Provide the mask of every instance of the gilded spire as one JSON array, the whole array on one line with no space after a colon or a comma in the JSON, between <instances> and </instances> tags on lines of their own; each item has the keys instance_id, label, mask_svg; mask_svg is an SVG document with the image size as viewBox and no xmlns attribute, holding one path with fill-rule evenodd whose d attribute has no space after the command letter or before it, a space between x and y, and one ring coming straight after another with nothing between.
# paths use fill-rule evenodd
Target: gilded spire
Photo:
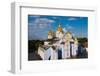
<instances>
[{"instance_id":1,"label":"gilded spire","mask_svg":"<svg viewBox=\"0 0 100 76\"><path fill-rule=\"evenodd\" d=\"M59 27L61 27L61 24L59 24Z\"/></svg>"},{"instance_id":2,"label":"gilded spire","mask_svg":"<svg viewBox=\"0 0 100 76\"><path fill-rule=\"evenodd\" d=\"M62 32L62 28L60 23L58 26L58 27L57 31Z\"/></svg>"}]
</instances>

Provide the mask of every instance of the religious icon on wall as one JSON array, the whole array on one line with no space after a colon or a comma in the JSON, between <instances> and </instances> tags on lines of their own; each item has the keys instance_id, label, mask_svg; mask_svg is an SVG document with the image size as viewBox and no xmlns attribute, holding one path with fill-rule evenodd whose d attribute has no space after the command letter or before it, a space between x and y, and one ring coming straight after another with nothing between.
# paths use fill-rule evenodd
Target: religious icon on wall
<instances>
[{"instance_id":1,"label":"religious icon on wall","mask_svg":"<svg viewBox=\"0 0 100 76\"><path fill-rule=\"evenodd\" d=\"M81 59L88 58L88 17L69 16L58 16L42 15L28 15L28 59L29 61L36 60L51 60L70 59L78 59L83 58Z\"/></svg>"}]
</instances>

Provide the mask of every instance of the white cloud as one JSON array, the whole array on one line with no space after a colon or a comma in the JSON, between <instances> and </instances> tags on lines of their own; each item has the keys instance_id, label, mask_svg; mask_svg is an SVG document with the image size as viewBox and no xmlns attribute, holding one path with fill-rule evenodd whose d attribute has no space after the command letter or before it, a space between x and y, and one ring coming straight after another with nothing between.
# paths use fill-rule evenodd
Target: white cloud
<instances>
[{"instance_id":1,"label":"white cloud","mask_svg":"<svg viewBox=\"0 0 100 76\"><path fill-rule=\"evenodd\" d=\"M45 18L37 18L33 23L33 28L35 24L37 27L37 28L41 28L50 27L47 25L51 25L49 24L54 23L54 20L52 20Z\"/></svg>"},{"instance_id":2,"label":"white cloud","mask_svg":"<svg viewBox=\"0 0 100 76\"><path fill-rule=\"evenodd\" d=\"M45 39L46 38L47 34L46 30L49 29L51 29L49 28L53 25L50 25L56 21L50 19L44 18L36 18L35 20L30 23L29 24L29 29L28 27L29 32L28 30L29 38L30 39ZM42 30L42 31L41 32L41 30Z\"/></svg>"},{"instance_id":3,"label":"white cloud","mask_svg":"<svg viewBox=\"0 0 100 76\"><path fill-rule=\"evenodd\" d=\"M45 18L36 18L35 20L30 22L29 24L28 22L29 28L36 30L39 29L49 28L53 26L51 24L55 22L56 21Z\"/></svg>"},{"instance_id":4,"label":"white cloud","mask_svg":"<svg viewBox=\"0 0 100 76\"><path fill-rule=\"evenodd\" d=\"M71 17L67 19L70 21L75 20L77 20L77 18L73 17Z\"/></svg>"},{"instance_id":5,"label":"white cloud","mask_svg":"<svg viewBox=\"0 0 100 76\"><path fill-rule=\"evenodd\" d=\"M73 27L72 26L67 24L66 27L68 30L73 29Z\"/></svg>"},{"instance_id":6,"label":"white cloud","mask_svg":"<svg viewBox=\"0 0 100 76\"><path fill-rule=\"evenodd\" d=\"M53 20L52 20L45 18L38 18L34 21L37 23L39 22L44 23L48 23L46 22L51 23L55 21Z\"/></svg>"},{"instance_id":7,"label":"white cloud","mask_svg":"<svg viewBox=\"0 0 100 76\"><path fill-rule=\"evenodd\" d=\"M58 19L58 17L51 17L54 19Z\"/></svg>"}]
</instances>

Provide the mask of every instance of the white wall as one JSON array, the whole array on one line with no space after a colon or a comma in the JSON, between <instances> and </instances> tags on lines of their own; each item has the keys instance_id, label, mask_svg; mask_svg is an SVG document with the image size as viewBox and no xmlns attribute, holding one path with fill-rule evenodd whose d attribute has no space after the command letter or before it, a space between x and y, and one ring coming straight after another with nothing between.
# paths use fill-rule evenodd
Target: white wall
<instances>
[{"instance_id":1,"label":"white wall","mask_svg":"<svg viewBox=\"0 0 100 76\"><path fill-rule=\"evenodd\" d=\"M96 56L100 57L98 55L100 54L100 50L99 46L100 47L98 43L100 43L100 33L99 35L100 31L100 25L99 27L100 23L99 21L100 19L100 0L1 0L0 3L0 11L1 9L0 14L0 76L3 75L8 76L12 75L10 76L14 75L8 72L10 68L10 57L11 53L10 55L11 51L11 39L10 41L11 37L11 12L10 3L15 1L20 2L25 2L32 3L30 2L37 3L37 4L51 2L53 4L57 3L60 4L72 5L73 7L73 5L80 6L93 6L97 7L98 11L97 13L98 13L97 17L98 21L96 25L93 25L98 27L98 29L96 30L98 30L97 34L98 36L97 45L93 45L97 47L96 50L98 50L97 54L96 52ZM84 75L88 76L90 75L95 76L93 75L98 76L97 74L99 73L98 70L98 69L91 70L79 69L74 69L72 70L67 70L60 72L44 73L36 74L38 73L33 74L29 74L29 75L46 76L51 75L55 76L56 75L61 76L65 75L63 76L73 75L86 76ZM97 69L99 67L100 70L99 62L100 64L100 60L99 58L95 60L98 61L96 65L97 65ZM27 73L26 76L28 75ZM98 26L97 25L98 23Z\"/></svg>"}]
</instances>

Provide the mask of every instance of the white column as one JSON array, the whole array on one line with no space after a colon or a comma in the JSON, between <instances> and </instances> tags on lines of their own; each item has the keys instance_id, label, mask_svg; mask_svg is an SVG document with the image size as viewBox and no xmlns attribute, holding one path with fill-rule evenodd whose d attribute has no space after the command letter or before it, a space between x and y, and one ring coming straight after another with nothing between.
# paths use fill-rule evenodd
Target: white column
<instances>
[{"instance_id":1,"label":"white column","mask_svg":"<svg viewBox=\"0 0 100 76\"><path fill-rule=\"evenodd\" d=\"M63 58L70 58L70 44L68 44L64 46L65 57Z\"/></svg>"},{"instance_id":2,"label":"white column","mask_svg":"<svg viewBox=\"0 0 100 76\"><path fill-rule=\"evenodd\" d=\"M76 56L77 55L78 45L72 44L72 56Z\"/></svg>"},{"instance_id":3,"label":"white column","mask_svg":"<svg viewBox=\"0 0 100 76\"><path fill-rule=\"evenodd\" d=\"M65 57L64 45L61 45L62 53L62 59L66 58Z\"/></svg>"},{"instance_id":4,"label":"white column","mask_svg":"<svg viewBox=\"0 0 100 76\"><path fill-rule=\"evenodd\" d=\"M51 50L51 46L50 48L44 51L44 60L48 60L50 58L52 49Z\"/></svg>"},{"instance_id":5,"label":"white column","mask_svg":"<svg viewBox=\"0 0 100 76\"><path fill-rule=\"evenodd\" d=\"M51 60L57 60L58 59L58 55L57 51L52 49L51 52Z\"/></svg>"}]
</instances>

